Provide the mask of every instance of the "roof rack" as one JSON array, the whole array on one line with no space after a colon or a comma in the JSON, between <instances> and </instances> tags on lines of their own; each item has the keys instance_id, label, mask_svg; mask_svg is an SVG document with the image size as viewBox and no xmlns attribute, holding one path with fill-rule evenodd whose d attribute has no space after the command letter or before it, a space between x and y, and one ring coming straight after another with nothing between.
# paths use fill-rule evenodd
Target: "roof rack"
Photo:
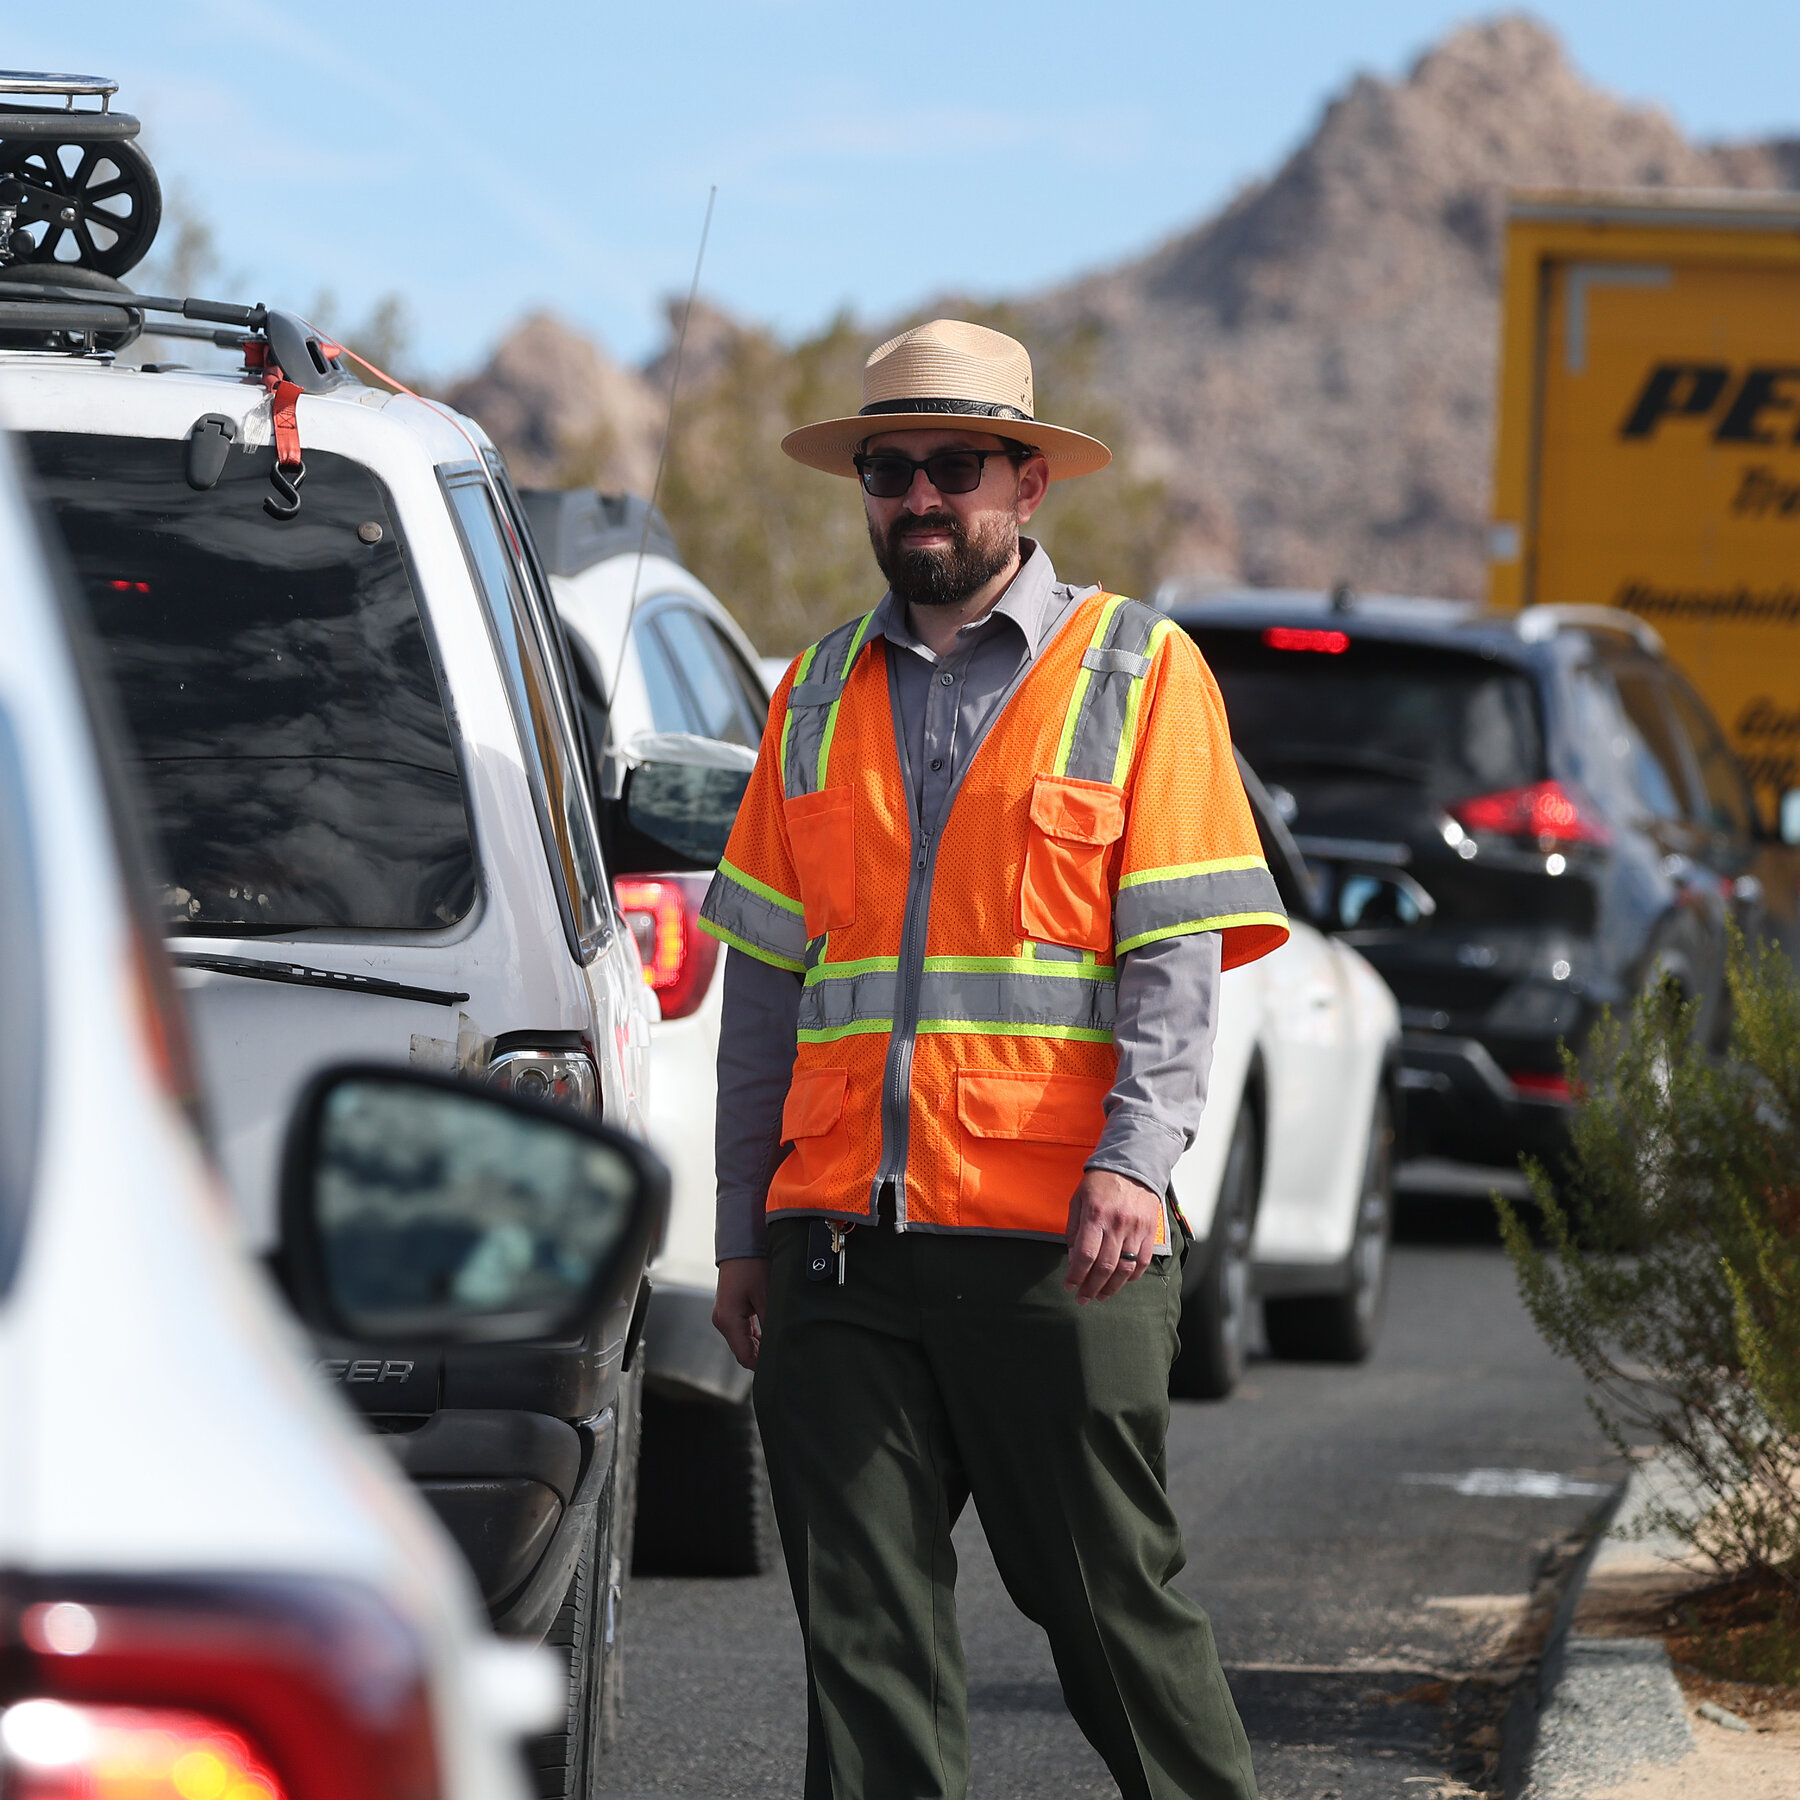
<instances>
[{"instance_id":1,"label":"roof rack","mask_svg":"<svg viewBox=\"0 0 1800 1800\"><path fill-rule=\"evenodd\" d=\"M88 346L115 350L134 340L146 327L159 336L212 342L224 348L241 348L249 341L262 340L283 375L305 393L327 393L352 378L341 364L339 348L297 315L264 306L142 294L111 284L104 287L71 286L46 272L46 280L0 279L0 345L13 334L65 334L85 340L110 340ZM147 322L148 313L167 313L195 323ZM36 277L36 266L19 271Z\"/></svg>"},{"instance_id":2,"label":"roof rack","mask_svg":"<svg viewBox=\"0 0 1800 1800\"><path fill-rule=\"evenodd\" d=\"M135 117L110 108L119 84L107 77L0 70L0 269L35 263L63 272L79 268L117 279L138 263L150 248L161 220L161 191L152 165L135 141L141 126ZM61 98L60 107L13 98L22 95L38 99ZM76 106L78 98L99 98L99 108Z\"/></svg>"}]
</instances>

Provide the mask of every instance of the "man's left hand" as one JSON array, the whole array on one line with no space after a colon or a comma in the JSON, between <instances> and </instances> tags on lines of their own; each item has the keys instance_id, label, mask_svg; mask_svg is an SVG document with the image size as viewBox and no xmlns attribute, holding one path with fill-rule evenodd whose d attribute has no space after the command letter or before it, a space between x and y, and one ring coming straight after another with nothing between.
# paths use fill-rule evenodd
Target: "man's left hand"
<instances>
[{"instance_id":1,"label":"man's left hand","mask_svg":"<svg viewBox=\"0 0 1800 1800\"><path fill-rule=\"evenodd\" d=\"M1064 1287L1077 1293L1080 1304L1107 1299L1149 1270L1163 1215L1163 1200L1150 1189L1112 1171L1090 1170L1085 1173L1071 1200L1068 1225L1069 1263Z\"/></svg>"}]
</instances>

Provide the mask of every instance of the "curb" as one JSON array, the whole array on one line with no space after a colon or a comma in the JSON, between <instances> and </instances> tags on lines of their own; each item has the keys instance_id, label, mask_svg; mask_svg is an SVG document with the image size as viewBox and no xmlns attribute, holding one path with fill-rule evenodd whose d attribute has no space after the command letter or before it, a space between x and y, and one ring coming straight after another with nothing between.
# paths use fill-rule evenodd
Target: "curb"
<instances>
[{"instance_id":1,"label":"curb","mask_svg":"<svg viewBox=\"0 0 1800 1800\"><path fill-rule=\"evenodd\" d=\"M1636 1516L1657 1485L1653 1462L1636 1466L1595 1512L1592 1534L1569 1579L1547 1638L1535 1682L1522 1683L1503 1725L1501 1773L1506 1800L1577 1800L1617 1784L1639 1767L1680 1761L1695 1748L1684 1699L1660 1639L1575 1636L1572 1627L1583 1593L1618 1519Z\"/></svg>"}]
</instances>

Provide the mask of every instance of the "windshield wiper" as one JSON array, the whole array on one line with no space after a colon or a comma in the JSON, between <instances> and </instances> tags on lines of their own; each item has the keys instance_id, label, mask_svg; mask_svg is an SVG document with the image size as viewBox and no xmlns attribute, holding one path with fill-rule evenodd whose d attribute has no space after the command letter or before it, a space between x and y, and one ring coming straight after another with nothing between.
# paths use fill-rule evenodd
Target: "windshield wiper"
<instances>
[{"instance_id":1,"label":"windshield wiper","mask_svg":"<svg viewBox=\"0 0 1800 1800\"><path fill-rule=\"evenodd\" d=\"M177 966L242 977L302 986L327 988L446 1006L469 1000L469 993L420 987L380 978L249 958L174 950L170 955Z\"/></svg>"}]
</instances>

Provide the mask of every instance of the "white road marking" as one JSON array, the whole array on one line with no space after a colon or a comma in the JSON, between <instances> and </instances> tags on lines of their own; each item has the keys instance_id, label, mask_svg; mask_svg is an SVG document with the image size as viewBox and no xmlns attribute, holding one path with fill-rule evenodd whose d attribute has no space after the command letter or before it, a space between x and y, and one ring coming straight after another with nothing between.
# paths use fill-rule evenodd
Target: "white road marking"
<instances>
[{"instance_id":1,"label":"white road marking","mask_svg":"<svg viewBox=\"0 0 1800 1800\"><path fill-rule=\"evenodd\" d=\"M1555 1499L1578 1497L1599 1497L1612 1491L1611 1484L1573 1478L1559 1473L1529 1469L1479 1468L1459 1473L1410 1473L1398 1477L1402 1484L1446 1487L1462 1497Z\"/></svg>"}]
</instances>

